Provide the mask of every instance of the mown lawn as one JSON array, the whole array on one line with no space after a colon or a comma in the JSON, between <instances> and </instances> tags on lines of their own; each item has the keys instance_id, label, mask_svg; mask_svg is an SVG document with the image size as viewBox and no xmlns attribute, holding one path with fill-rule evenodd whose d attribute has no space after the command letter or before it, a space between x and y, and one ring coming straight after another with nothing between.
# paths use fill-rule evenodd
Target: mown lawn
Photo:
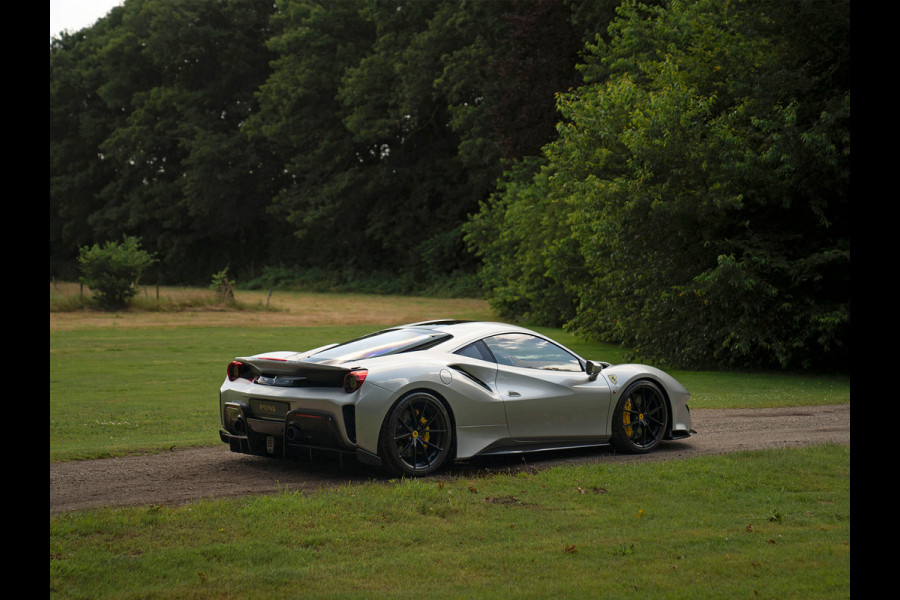
<instances>
[{"instance_id":1,"label":"mown lawn","mask_svg":"<svg viewBox=\"0 0 900 600\"><path fill-rule=\"evenodd\" d=\"M177 507L153 506L72 512L50 518L50 598L581 598L639 596L651 598L847 598L850 594L850 448L827 446L649 463L599 463L524 473L373 482L308 493L282 493L231 500L205 501ZM50 461L157 451L182 446L218 444L217 393L227 362L235 356L277 349L303 349L351 338L378 328L372 323L308 326L198 325L195 319L166 314L164 328L145 324L146 314L122 314L120 323L54 328L50 332ZM850 377L801 376L765 373L675 372L693 395L692 408L761 407L850 402ZM558 330L543 330L586 357L620 362L625 352L617 347L582 342Z\"/></svg>"},{"instance_id":2,"label":"mown lawn","mask_svg":"<svg viewBox=\"0 0 900 600\"><path fill-rule=\"evenodd\" d=\"M850 596L850 448L825 446L805 449L763 451L662 462L568 466L528 473L355 484L311 493L284 493L224 501L203 501L180 507L150 507L70 513L50 519L50 590L52 598L622 598L703 598L844 599Z\"/></svg>"}]
</instances>

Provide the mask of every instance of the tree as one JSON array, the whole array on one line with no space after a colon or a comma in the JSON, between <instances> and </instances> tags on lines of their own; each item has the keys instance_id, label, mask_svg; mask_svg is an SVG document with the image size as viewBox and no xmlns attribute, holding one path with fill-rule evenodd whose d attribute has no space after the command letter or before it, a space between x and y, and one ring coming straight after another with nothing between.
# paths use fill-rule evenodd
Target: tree
<instances>
[{"instance_id":1,"label":"tree","mask_svg":"<svg viewBox=\"0 0 900 600\"><path fill-rule=\"evenodd\" d=\"M501 171L501 161L536 152L555 132L554 93L579 80L574 69L586 22L603 10L585 10L585 6L609 7L609 3L522 2L517 0L429 2L395 0L384 2L320 2L312 0L283 0L271 22L277 32L268 45L278 55L272 74L260 91L261 110L249 120L248 129L277 148L290 178L277 194L272 213L288 219L304 252L304 265L335 269L401 271L419 280L444 277L453 270L472 270L474 263L463 242L462 225L491 192Z\"/></svg>"},{"instance_id":2,"label":"tree","mask_svg":"<svg viewBox=\"0 0 900 600\"><path fill-rule=\"evenodd\" d=\"M92 216L103 207L98 194L115 175L114 164L99 157L99 146L122 120L121 111L109 106L98 93L105 80L99 50L109 33L121 19L122 7L113 8L108 18L99 20L92 28L72 34L64 33L50 43L50 67L49 156L50 174L50 261L51 275L75 278L77 271L77 255L79 247L96 241L90 221Z\"/></svg>"},{"instance_id":3,"label":"tree","mask_svg":"<svg viewBox=\"0 0 900 600\"><path fill-rule=\"evenodd\" d=\"M522 252L544 267L516 285L532 289L553 286L574 300L561 305L573 329L589 336L628 343L640 357L691 366L832 367L843 364L849 352L849 5L845 2L672 2L654 8L627 2L610 28L610 38L589 45L582 70L587 84L559 96L558 107L564 119L557 140L545 146L546 164L531 184L546 190L546 199L527 217L528 223L551 222L557 238L575 242L540 247L525 239L500 250L502 258ZM531 194L519 190L483 208L476 222L488 222L495 231L509 230L514 215L527 213L518 204ZM501 283L494 293L494 303L523 315L541 304L515 307ZM487 256L497 248L473 229L469 240ZM494 276L502 260L494 259L485 272Z\"/></svg>"},{"instance_id":4,"label":"tree","mask_svg":"<svg viewBox=\"0 0 900 600\"><path fill-rule=\"evenodd\" d=\"M555 133L554 93L577 84L581 77L574 68L581 45L608 18L615 3L527 0L420 2L416 0L282 0L272 3L225 0L191 3L162 0L128 0L92 27L54 42L51 49L51 274L60 274L74 262L79 246L135 234L157 252L168 282L198 281L227 263L245 281L264 265L360 272L382 271L403 280L441 280L454 271L472 272L475 262L463 243L461 225L492 191L505 163L537 152Z\"/></svg>"},{"instance_id":5,"label":"tree","mask_svg":"<svg viewBox=\"0 0 900 600\"><path fill-rule=\"evenodd\" d=\"M253 261L264 262L290 232L281 223L265 220L266 210L282 171L265 145L247 141L242 127L256 106L254 94L267 75L271 53L265 48L272 5L265 3L222 0L198 3L175 3L158 0L128 0L91 28L51 46L51 269L73 256L83 243L137 234L157 252L170 282L199 280L223 262L238 265L236 269L251 269Z\"/></svg>"},{"instance_id":6,"label":"tree","mask_svg":"<svg viewBox=\"0 0 900 600\"><path fill-rule=\"evenodd\" d=\"M336 2L319 2L311 0L280 0L271 19L272 34L266 45L275 55L271 73L258 89L259 110L248 118L245 130L250 140L271 147L285 176L274 191L269 212L271 218L283 221L290 227L303 267L352 266L357 257L367 256L364 222L367 205L359 190L361 183L354 169L361 151L343 122L345 114L337 97L344 73L359 61L372 43L374 30L359 13L364 4L358 1Z\"/></svg>"}]
</instances>

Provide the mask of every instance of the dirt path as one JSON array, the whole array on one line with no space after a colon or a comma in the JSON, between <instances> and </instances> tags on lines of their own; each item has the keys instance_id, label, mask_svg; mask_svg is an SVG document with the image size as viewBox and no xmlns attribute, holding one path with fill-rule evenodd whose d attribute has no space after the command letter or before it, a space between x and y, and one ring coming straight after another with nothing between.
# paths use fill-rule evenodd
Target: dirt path
<instances>
[{"instance_id":1,"label":"dirt path","mask_svg":"<svg viewBox=\"0 0 900 600\"><path fill-rule=\"evenodd\" d=\"M389 480L381 471L363 467L351 458L340 463L326 460L309 463L289 462L231 453L224 444L216 447L180 450L162 454L50 464L50 514L107 506L156 505L179 504L198 500L270 493L285 490L313 491L328 486L345 484L352 481ZM664 443L655 453L643 456L617 455L607 448L573 452L536 453L526 457L482 459L454 466L441 477L462 476L476 472L542 468L565 463L667 460L746 450L803 446L830 443L850 445L850 404L827 406L749 410L693 410L693 428L699 433L688 440Z\"/></svg>"}]
</instances>

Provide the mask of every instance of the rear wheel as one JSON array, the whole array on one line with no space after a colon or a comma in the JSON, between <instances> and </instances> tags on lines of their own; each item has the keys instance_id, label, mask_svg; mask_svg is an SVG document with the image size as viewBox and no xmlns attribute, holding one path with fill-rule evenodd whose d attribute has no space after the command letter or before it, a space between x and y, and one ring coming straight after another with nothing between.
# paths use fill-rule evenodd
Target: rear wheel
<instances>
[{"instance_id":1,"label":"rear wheel","mask_svg":"<svg viewBox=\"0 0 900 600\"><path fill-rule=\"evenodd\" d=\"M438 398L428 392L415 392L400 400L392 409L383 423L380 437L381 453L387 465L399 474L414 476L424 476L435 472L443 465L449 456L452 439L452 425L446 408Z\"/></svg>"},{"instance_id":2,"label":"rear wheel","mask_svg":"<svg viewBox=\"0 0 900 600\"><path fill-rule=\"evenodd\" d=\"M613 415L611 443L620 451L632 453L643 453L655 449L665 434L668 423L668 413L666 401L662 391L657 384L648 380L641 380L630 385L622 396Z\"/></svg>"}]
</instances>

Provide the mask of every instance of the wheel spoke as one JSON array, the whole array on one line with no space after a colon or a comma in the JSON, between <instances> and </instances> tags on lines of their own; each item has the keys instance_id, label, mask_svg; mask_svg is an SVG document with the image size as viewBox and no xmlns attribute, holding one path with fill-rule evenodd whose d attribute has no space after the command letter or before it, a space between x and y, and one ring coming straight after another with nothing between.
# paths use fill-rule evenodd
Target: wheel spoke
<instances>
[{"instance_id":1,"label":"wheel spoke","mask_svg":"<svg viewBox=\"0 0 900 600\"><path fill-rule=\"evenodd\" d=\"M634 425L633 429L634 433L632 438L637 445L643 445L643 440L645 436L646 431L646 427L641 423L639 422Z\"/></svg>"},{"instance_id":2,"label":"wheel spoke","mask_svg":"<svg viewBox=\"0 0 900 600\"><path fill-rule=\"evenodd\" d=\"M429 418L428 418L424 424L424 427L428 428L435 419L439 418L440 414L435 411L433 415Z\"/></svg>"},{"instance_id":3,"label":"wheel spoke","mask_svg":"<svg viewBox=\"0 0 900 600\"><path fill-rule=\"evenodd\" d=\"M646 446L650 443L655 439L650 429L644 424L641 428L641 434L640 441L639 445Z\"/></svg>"},{"instance_id":4,"label":"wheel spoke","mask_svg":"<svg viewBox=\"0 0 900 600\"><path fill-rule=\"evenodd\" d=\"M426 468L430 466L434 461L437 453L432 453L427 451L423 448L423 464L419 465L418 463L414 466L417 468Z\"/></svg>"},{"instance_id":5,"label":"wheel spoke","mask_svg":"<svg viewBox=\"0 0 900 600\"><path fill-rule=\"evenodd\" d=\"M423 450L421 447L421 441L417 438L413 440L412 455L412 459L410 464L413 468L418 467L419 457Z\"/></svg>"},{"instance_id":6,"label":"wheel spoke","mask_svg":"<svg viewBox=\"0 0 900 600\"><path fill-rule=\"evenodd\" d=\"M402 457L405 456L412 447L414 451L414 449L416 440L413 437L406 445L403 449L399 451L398 455Z\"/></svg>"},{"instance_id":7,"label":"wheel spoke","mask_svg":"<svg viewBox=\"0 0 900 600\"><path fill-rule=\"evenodd\" d=\"M436 444L432 442L423 442L423 446L428 450L432 450L432 449L438 452L442 452L443 451L443 447L439 446Z\"/></svg>"},{"instance_id":8,"label":"wheel spoke","mask_svg":"<svg viewBox=\"0 0 900 600\"><path fill-rule=\"evenodd\" d=\"M662 425L663 423L662 419L661 419L654 417L648 417L645 419L648 423L652 423L654 426L658 427Z\"/></svg>"}]
</instances>

